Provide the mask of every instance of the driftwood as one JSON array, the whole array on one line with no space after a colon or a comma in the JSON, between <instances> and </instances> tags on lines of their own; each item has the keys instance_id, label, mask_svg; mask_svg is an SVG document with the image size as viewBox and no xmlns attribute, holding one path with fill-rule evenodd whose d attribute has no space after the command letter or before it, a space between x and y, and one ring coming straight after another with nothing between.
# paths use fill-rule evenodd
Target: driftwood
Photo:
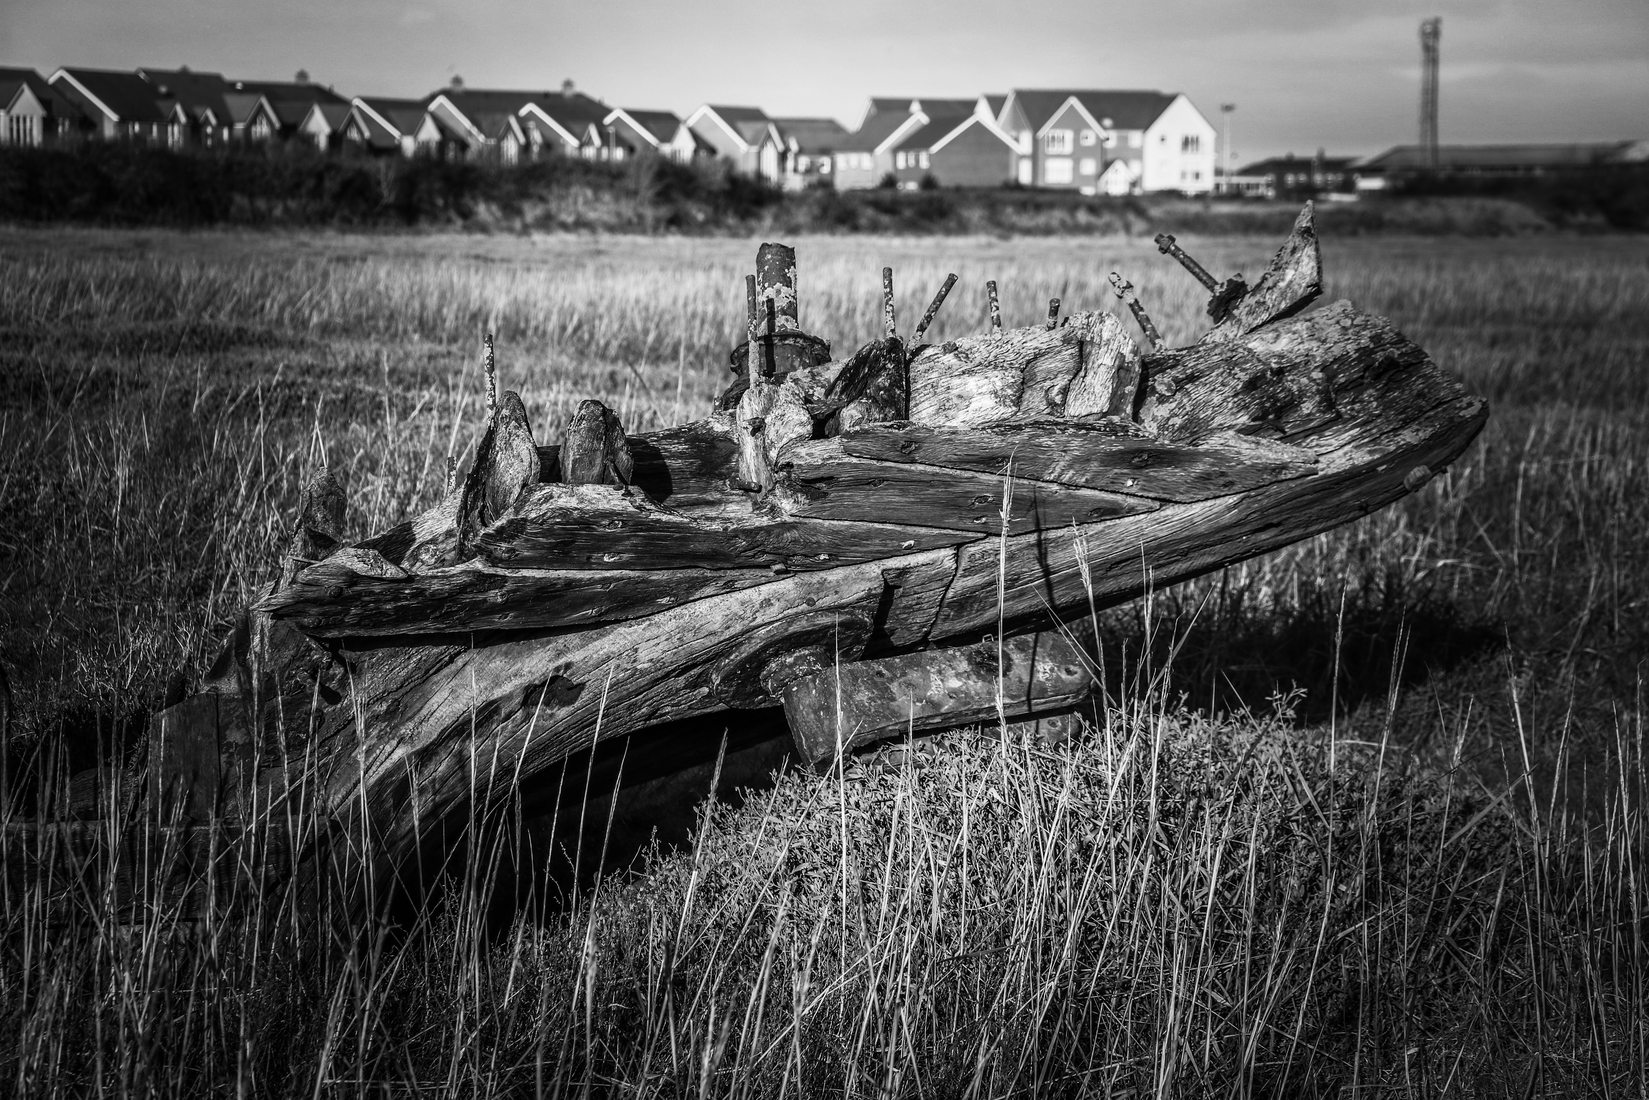
<instances>
[{"instance_id":1,"label":"driftwood","mask_svg":"<svg viewBox=\"0 0 1649 1100\"><path fill-rule=\"evenodd\" d=\"M481 799L539 783L559 761L599 740L725 708L785 705L803 759L821 764L860 744L941 726L1058 712L1082 696L1087 676L1054 632L1059 620L1283 546L1369 513L1416 489L1460 454L1482 426L1487 410L1386 321L1342 302L1302 315L1322 286L1310 207L1255 286L1214 282L1216 328L1191 348L1163 349L1126 280L1113 280L1147 335L1142 349L1111 314L1078 312L1053 328L999 329L980 335L934 345L899 338L887 272L883 337L841 360L797 324L794 252L765 245L749 288L747 341L733 352L736 380L705 421L629 437L609 409L585 401L559 443L539 443L515 393L498 399L468 477L435 509L374 537L339 546L335 510L306 508L280 579L257 603L213 682L215 742L259 763L220 769L267 806L289 805L341 835L370 837L369 858L391 869L418 854L422 838Z\"/></svg>"}]
</instances>

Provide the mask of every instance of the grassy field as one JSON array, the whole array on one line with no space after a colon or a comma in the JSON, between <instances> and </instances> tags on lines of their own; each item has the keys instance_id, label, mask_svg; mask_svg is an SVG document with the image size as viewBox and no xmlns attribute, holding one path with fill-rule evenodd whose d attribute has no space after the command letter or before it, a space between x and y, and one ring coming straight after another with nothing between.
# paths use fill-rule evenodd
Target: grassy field
<instances>
[{"instance_id":1,"label":"grassy field","mask_svg":"<svg viewBox=\"0 0 1649 1100\"><path fill-rule=\"evenodd\" d=\"M1069 750L1041 751L981 733L937 753L827 781L791 775L737 808L706 808L698 841L543 918L493 928L473 881L417 921L317 955L289 892L188 924L158 909L121 926L105 896L57 898L9 879L0 918L0 1076L21 1094L498 1095L1641 1095L1649 1078L1643 745L1649 594L1649 242L1617 238L1522 240L1328 239L1329 292L1384 314L1495 405L1482 440L1430 488L1367 520L1102 617L1107 696L1090 736ZM698 417L724 384L756 241L0 230L0 647L15 705L6 765L14 788L72 772L133 752L170 676L197 681L231 618L270 575L305 472L326 460L347 484L354 536L380 529L439 494L447 453L463 456L482 426L479 335L497 331L502 384L521 391L540 438L554 434L581 397L603 398L634 432ZM984 327L984 279L1002 285L1007 324L1031 323L1055 294L1071 309L1111 307L1107 273L1126 273L1172 343L1195 337L1202 302L1189 277L1135 239L800 239L802 324L849 349L875 332L880 267L893 265L904 315L916 313L949 270L963 279L934 330L939 339ZM1212 270L1260 271L1275 240L1183 240Z\"/></svg>"}]
</instances>

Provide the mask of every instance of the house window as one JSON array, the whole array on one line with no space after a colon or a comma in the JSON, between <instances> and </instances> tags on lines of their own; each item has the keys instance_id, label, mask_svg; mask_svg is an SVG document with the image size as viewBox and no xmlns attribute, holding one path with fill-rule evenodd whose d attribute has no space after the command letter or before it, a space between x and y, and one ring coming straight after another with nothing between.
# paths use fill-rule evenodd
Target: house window
<instances>
[{"instance_id":1,"label":"house window","mask_svg":"<svg viewBox=\"0 0 1649 1100\"><path fill-rule=\"evenodd\" d=\"M1045 162L1044 180L1047 184L1070 184L1073 180L1073 162L1067 158L1058 159L1050 159Z\"/></svg>"},{"instance_id":2,"label":"house window","mask_svg":"<svg viewBox=\"0 0 1649 1100\"><path fill-rule=\"evenodd\" d=\"M1128 144L1130 148L1140 148L1142 144L1142 133L1138 131L1129 132L1128 139Z\"/></svg>"},{"instance_id":3,"label":"house window","mask_svg":"<svg viewBox=\"0 0 1649 1100\"><path fill-rule=\"evenodd\" d=\"M921 169L928 169L930 165L929 152L923 151L916 154L917 166Z\"/></svg>"},{"instance_id":4,"label":"house window","mask_svg":"<svg viewBox=\"0 0 1649 1100\"><path fill-rule=\"evenodd\" d=\"M895 169L905 169L907 166L907 154L903 151L898 151L895 156Z\"/></svg>"},{"instance_id":5,"label":"house window","mask_svg":"<svg viewBox=\"0 0 1649 1100\"><path fill-rule=\"evenodd\" d=\"M832 169L832 161L828 158L824 158L819 162L818 170L821 175L827 175L831 173Z\"/></svg>"},{"instance_id":6,"label":"house window","mask_svg":"<svg viewBox=\"0 0 1649 1100\"><path fill-rule=\"evenodd\" d=\"M1050 130L1044 137L1044 152L1050 156L1068 156L1073 150L1073 132L1069 130Z\"/></svg>"},{"instance_id":7,"label":"house window","mask_svg":"<svg viewBox=\"0 0 1649 1100\"><path fill-rule=\"evenodd\" d=\"M1080 134L1080 144L1084 146L1091 146L1095 145L1098 135L1092 130L1083 130Z\"/></svg>"},{"instance_id":8,"label":"house window","mask_svg":"<svg viewBox=\"0 0 1649 1100\"><path fill-rule=\"evenodd\" d=\"M1200 152L1200 135L1184 135L1181 141L1181 153L1196 153Z\"/></svg>"},{"instance_id":9,"label":"house window","mask_svg":"<svg viewBox=\"0 0 1649 1100\"><path fill-rule=\"evenodd\" d=\"M1090 176L1095 174L1097 170L1097 162L1095 158L1082 158L1078 165L1078 173L1084 176Z\"/></svg>"},{"instance_id":10,"label":"house window","mask_svg":"<svg viewBox=\"0 0 1649 1100\"><path fill-rule=\"evenodd\" d=\"M806 173L810 168L811 162L810 156L805 155L798 155L796 159L796 172Z\"/></svg>"},{"instance_id":11,"label":"house window","mask_svg":"<svg viewBox=\"0 0 1649 1100\"><path fill-rule=\"evenodd\" d=\"M271 128L267 117L259 115L253 122L251 126L251 136L253 140L264 140L270 137Z\"/></svg>"}]
</instances>

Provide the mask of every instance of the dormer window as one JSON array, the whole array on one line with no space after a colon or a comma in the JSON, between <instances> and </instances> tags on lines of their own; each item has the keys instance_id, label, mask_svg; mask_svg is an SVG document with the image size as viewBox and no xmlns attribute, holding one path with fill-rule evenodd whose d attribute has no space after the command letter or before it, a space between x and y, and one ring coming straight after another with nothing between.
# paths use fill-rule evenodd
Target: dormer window
<instances>
[{"instance_id":1,"label":"dormer window","mask_svg":"<svg viewBox=\"0 0 1649 1100\"><path fill-rule=\"evenodd\" d=\"M1054 156L1061 156L1070 155L1073 151L1074 136L1071 130L1065 129L1049 130L1044 137L1044 150L1047 155Z\"/></svg>"},{"instance_id":2,"label":"dormer window","mask_svg":"<svg viewBox=\"0 0 1649 1100\"><path fill-rule=\"evenodd\" d=\"M1080 134L1080 144L1084 146L1095 146L1098 136L1093 130L1083 130Z\"/></svg>"}]
</instances>

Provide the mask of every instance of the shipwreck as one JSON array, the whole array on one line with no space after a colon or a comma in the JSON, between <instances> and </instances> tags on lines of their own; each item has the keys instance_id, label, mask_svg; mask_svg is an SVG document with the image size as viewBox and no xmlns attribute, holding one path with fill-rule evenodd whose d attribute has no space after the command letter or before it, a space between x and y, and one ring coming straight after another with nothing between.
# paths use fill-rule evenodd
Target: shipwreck
<instances>
[{"instance_id":1,"label":"shipwreck","mask_svg":"<svg viewBox=\"0 0 1649 1100\"><path fill-rule=\"evenodd\" d=\"M1253 284L1210 276L1165 235L1158 243L1209 288L1209 329L1191 346L1167 348L1126 282L1111 278L1133 321L1100 310L1060 316L1056 299L1043 325L1003 330L990 284L991 328L953 342L923 342L954 275L907 337L899 333L889 272L884 274L884 335L843 357L799 324L794 251L764 244L747 287L747 339L731 353L732 384L706 419L643 435L628 435L611 409L587 400L553 441L537 435L518 393L498 392L489 364L488 421L470 467L435 508L362 541L343 542L344 494L326 470L307 488L278 577L247 613L199 692L160 712L150 731L149 790L191 820L319 821L305 843L315 851L343 837L372 864L390 871L413 860L480 800L542 782L571 753L663 723L728 709L783 706L799 758L821 768L865 745L945 727L1056 715L1082 703L1092 682L1059 623L1351 522L1420 488L1464 451L1485 422L1487 408L1387 321L1342 301L1309 310L1323 290L1318 242L1309 205L1268 268Z\"/></svg>"}]
</instances>

